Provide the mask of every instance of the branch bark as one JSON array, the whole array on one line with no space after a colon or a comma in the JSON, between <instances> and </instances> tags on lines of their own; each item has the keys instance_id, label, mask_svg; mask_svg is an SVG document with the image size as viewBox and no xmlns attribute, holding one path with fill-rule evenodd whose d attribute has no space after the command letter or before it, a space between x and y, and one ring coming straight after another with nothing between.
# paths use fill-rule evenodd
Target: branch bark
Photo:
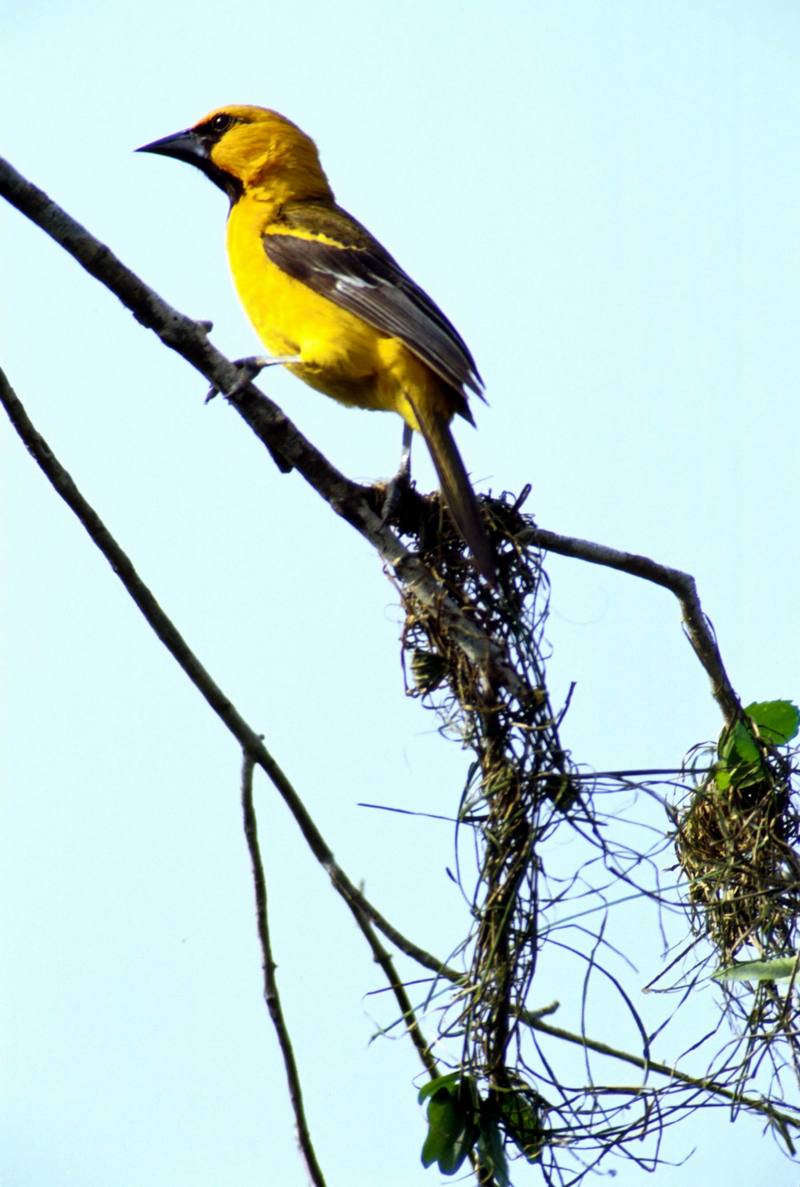
<instances>
[{"instance_id":1,"label":"branch bark","mask_svg":"<svg viewBox=\"0 0 800 1187\"><path fill-rule=\"evenodd\" d=\"M282 410L251 382L241 387L241 371L208 341L208 324L196 321L174 309L55 202L0 157L0 195L45 232L121 301L142 325L154 331L165 344L192 364L218 392L238 392L229 402L267 448L282 471L295 467L310 485L371 544L403 585L413 586L414 595L445 618L450 636L494 688L504 687L513 695L522 691L518 675L494 642L476 627L444 593L427 568L381 520L375 488L355 484L335 468L301 433ZM537 528L530 528L520 543L527 542L559 554L617 569L668 588L680 601L686 631L695 653L711 679L712 692L728 725L742 718L741 703L725 671L710 622L703 611L693 577L645 557Z\"/></svg>"},{"instance_id":2,"label":"branch bark","mask_svg":"<svg viewBox=\"0 0 800 1187\"><path fill-rule=\"evenodd\" d=\"M208 341L209 324L196 321L174 309L132 271L117 256L45 194L0 157L0 194L69 253L82 267L119 298L141 324L155 332L162 342L192 364L218 392L236 392L227 400L266 447L281 470L295 468L328 504L367 540L403 585L413 587L414 596L443 616L452 637L475 667L485 672L487 681L496 686L503 685L513 692L520 689L519 678L498 647L463 614L459 606L447 596L420 558L404 546L378 513L383 496L372 486L363 486L348 479L317 450L274 402L250 381L242 387L242 371Z\"/></svg>"},{"instance_id":3,"label":"branch bark","mask_svg":"<svg viewBox=\"0 0 800 1187\"><path fill-rule=\"evenodd\" d=\"M666 1064L634 1055L584 1035L579 1035L542 1021L540 1013L526 1011L522 1018L531 1028L539 1032L637 1067L647 1073L652 1071L671 1080L728 1100L731 1104L763 1115L780 1128L791 1148L792 1143L786 1132L789 1128L800 1130L800 1117L775 1108L766 1100L744 1095L711 1078L694 1077Z\"/></svg>"},{"instance_id":4,"label":"branch bark","mask_svg":"<svg viewBox=\"0 0 800 1187\"><path fill-rule=\"evenodd\" d=\"M298 1142L313 1187L326 1187L326 1182L315 1152L305 1112L301 1083L293 1047L283 1012L276 977L276 965L272 950L267 903L267 888L257 829L257 822L253 798L253 779L254 761L252 755L244 754L241 781L241 797L244 831L250 857L254 888L258 937L261 950L264 982L264 999L277 1036L286 1073L290 1104L294 1113Z\"/></svg>"},{"instance_id":5,"label":"branch bark","mask_svg":"<svg viewBox=\"0 0 800 1187\"><path fill-rule=\"evenodd\" d=\"M694 579L690 574L661 564L643 555L621 551L608 546L538 528L530 528L525 535L527 542L557 554L612 568L661 586L673 593L680 603L685 631L696 655L709 677L713 695L719 706L726 724L733 725L743 717L741 702L726 672L717 643L712 623L703 610Z\"/></svg>"},{"instance_id":6,"label":"branch bark","mask_svg":"<svg viewBox=\"0 0 800 1187\"><path fill-rule=\"evenodd\" d=\"M0 401L25 445L56 491L72 510L114 571L152 629L247 755L265 772L287 805L312 852L352 911L364 913L402 951L428 968L438 972L438 964L434 957L409 940L390 924L354 884L335 860L334 855L289 779L266 747L261 737L242 717L196 656L139 575L127 554L123 551L30 420L4 374L0 369Z\"/></svg>"}]
</instances>

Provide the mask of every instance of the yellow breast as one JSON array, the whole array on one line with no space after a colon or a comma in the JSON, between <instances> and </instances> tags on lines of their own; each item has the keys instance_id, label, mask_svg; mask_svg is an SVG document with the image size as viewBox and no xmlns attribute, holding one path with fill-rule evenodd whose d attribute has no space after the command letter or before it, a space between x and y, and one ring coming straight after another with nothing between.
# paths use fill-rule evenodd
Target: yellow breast
<instances>
[{"instance_id":1,"label":"yellow breast","mask_svg":"<svg viewBox=\"0 0 800 1187\"><path fill-rule=\"evenodd\" d=\"M271 207L247 195L231 208L228 224L228 257L239 298L267 350L274 355L299 355L300 362L287 367L304 382L340 402L352 406L399 413L414 430L420 427L407 397L426 393L450 419L456 399L400 339L385 336L361 319L284 272L267 257L261 237L274 216Z\"/></svg>"},{"instance_id":2,"label":"yellow breast","mask_svg":"<svg viewBox=\"0 0 800 1187\"><path fill-rule=\"evenodd\" d=\"M254 199L244 198L233 206L228 223L227 244L229 260L238 295L262 342L273 356L300 355L301 362L288 368L311 386L344 403L365 408L395 410L404 415L402 389L405 356L409 353L402 343L378 333L373 327L293 278L272 263L263 248L262 235L270 220L270 211ZM408 360L412 368L421 366L416 360Z\"/></svg>"}]
</instances>

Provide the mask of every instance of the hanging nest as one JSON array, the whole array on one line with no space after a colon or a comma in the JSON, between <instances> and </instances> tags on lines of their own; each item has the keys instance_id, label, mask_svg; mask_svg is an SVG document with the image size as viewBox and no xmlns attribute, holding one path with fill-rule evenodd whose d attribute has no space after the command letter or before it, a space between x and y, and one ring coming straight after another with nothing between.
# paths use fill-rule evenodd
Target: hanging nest
<instances>
[{"instance_id":1,"label":"hanging nest","mask_svg":"<svg viewBox=\"0 0 800 1187\"><path fill-rule=\"evenodd\" d=\"M435 713L441 730L474 755L458 808L456 878L469 904L472 927L458 950L465 971L448 996L432 985L425 1004L436 1003L443 1064L454 1069L425 1085L429 1126L422 1161L451 1176L470 1154L479 1182L508 1182L505 1156L538 1164L547 1182L566 1182L565 1159L574 1159L570 1183L576 1183L612 1150L641 1162L641 1139L655 1137L681 1115L707 1105L703 1081L684 1076L653 1088L595 1079L590 1051L605 1052L586 1035L586 1085L563 1092L544 1045L571 1035L541 1022L528 1001L541 951L557 944L564 958L584 963L582 1009L588 999L590 978L599 972L611 979L643 1039L642 1068L650 1061L646 1028L608 956L622 956L605 927L617 903L620 880L658 911L660 928L671 911L686 929L685 906L660 886L661 846L670 843L662 831L630 841L629 797L643 790L660 797L642 770L583 777L560 742L559 730L569 702L554 712L544 674L549 587L541 553L532 543L532 521L520 512L526 493L479 500L497 562L497 589L490 588L477 574L437 496L417 497L400 529L416 538L420 555L437 582L397 585L404 613L402 656L407 691ZM677 857L687 878L695 933L710 938L726 959L745 946L764 958L797 949L794 920L800 917L800 866L793 853L800 831L789 788L790 768L752 736L749 725L716 748L714 766L697 780L689 802L675 816ZM746 1048L735 1070L743 1081L761 1068L764 1026L800 1036L800 1022L770 988L762 985L747 1019ZM576 842L577 862L559 863L559 847L544 844L555 836ZM603 811L604 792L627 797L624 811ZM474 843L475 867L460 859L467 829ZM783 1048L774 1043L774 1071L779 1079ZM800 1043L789 1037L792 1058L800 1067ZM725 1053L724 1081L734 1073L734 1064ZM465 870L475 868L474 884L466 884ZM709 1084L721 1072L709 1065Z\"/></svg>"},{"instance_id":2,"label":"hanging nest","mask_svg":"<svg viewBox=\"0 0 800 1187\"><path fill-rule=\"evenodd\" d=\"M526 779L535 778L564 809L577 795L569 779L570 765L557 737L557 721L550 706L545 681L542 630L548 611L549 587L540 552L525 539L533 522L519 511L529 491L527 486L520 496L482 497L481 505L497 561L498 589L492 591L479 577L436 493L417 500L414 517L421 558L434 574L443 596L434 606L416 596L412 588L399 588L405 616L401 642L407 694L426 698L439 715L446 730L452 727L466 746L476 752L485 786L507 778L509 762ZM464 647L444 602L456 607L464 623L475 626L476 636L491 643L493 656L502 662L504 674L513 674L512 687L494 687L491 656L481 665ZM532 731L537 735L538 770L520 766L519 757L528 751Z\"/></svg>"},{"instance_id":3,"label":"hanging nest","mask_svg":"<svg viewBox=\"0 0 800 1187\"><path fill-rule=\"evenodd\" d=\"M497 561L498 589L490 589L479 579L436 495L425 500L429 519L419 531L421 557L435 574L443 596L437 605L420 599L411 588L400 588L405 614L402 642L407 691L426 700L439 716L442 731L458 737L476 756L460 805L459 819L479 823L479 873L473 896L472 958L454 1027L465 1035L464 1063L473 1075L483 1077L493 1091L505 1091L518 1073L507 1065L507 1049L519 1019L535 968L538 940L536 881L542 864L537 852L546 832L577 804L578 797L570 760L560 743L558 729L563 713L555 715L545 686L543 626L547 615L549 590L540 552L525 541L532 522L519 511L527 490L520 497L482 498L481 504ZM462 645L444 601L491 646L491 655L481 664ZM515 677L509 685L492 673L496 663Z\"/></svg>"},{"instance_id":4,"label":"hanging nest","mask_svg":"<svg viewBox=\"0 0 800 1187\"><path fill-rule=\"evenodd\" d=\"M740 769L740 778L721 778L718 763L692 796L688 807L677 817L676 856L688 882L688 893L699 929L706 933L725 964L743 951L764 958L796 950L796 921L800 916L800 862L796 850L800 836L800 815L791 791L791 768L787 761L768 754L759 760L757 769Z\"/></svg>"}]
</instances>

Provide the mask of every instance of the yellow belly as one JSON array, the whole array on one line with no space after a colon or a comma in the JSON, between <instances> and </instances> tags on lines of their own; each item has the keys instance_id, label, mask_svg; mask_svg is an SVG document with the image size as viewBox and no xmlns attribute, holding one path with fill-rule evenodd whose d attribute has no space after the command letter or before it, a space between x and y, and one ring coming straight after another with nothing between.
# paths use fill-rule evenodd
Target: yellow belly
<instances>
[{"instance_id":1,"label":"yellow belly","mask_svg":"<svg viewBox=\"0 0 800 1187\"><path fill-rule=\"evenodd\" d=\"M301 362L287 368L310 385L342 402L366 408L396 408L396 397L379 378L386 366L385 353L387 345L397 340L382 337L368 324L288 275L270 261L261 243L261 227L265 220L257 204L239 202L231 211L228 226L228 256L241 302L267 350L274 355L299 355Z\"/></svg>"},{"instance_id":2,"label":"yellow belly","mask_svg":"<svg viewBox=\"0 0 800 1187\"><path fill-rule=\"evenodd\" d=\"M301 361L287 368L309 385L344 404L369 409L397 411L415 430L419 427L406 394L424 389L433 377L427 367L416 358L400 340L382 335L367 323L286 274L270 261L260 242L264 216L255 204L239 202L232 209L228 224L228 257L239 297L265 348L275 356L298 355Z\"/></svg>"}]
</instances>

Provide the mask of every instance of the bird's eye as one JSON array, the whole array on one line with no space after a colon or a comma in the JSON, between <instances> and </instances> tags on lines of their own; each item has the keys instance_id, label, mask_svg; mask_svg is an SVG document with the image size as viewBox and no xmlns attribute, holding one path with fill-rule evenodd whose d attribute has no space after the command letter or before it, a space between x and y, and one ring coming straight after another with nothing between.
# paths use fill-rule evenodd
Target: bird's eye
<instances>
[{"instance_id":1,"label":"bird's eye","mask_svg":"<svg viewBox=\"0 0 800 1187\"><path fill-rule=\"evenodd\" d=\"M211 129L216 133L221 134L228 130L234 122L233 117L226 113L220 113L213 117L210 123Z\"/></svg>"}]
</instances>

